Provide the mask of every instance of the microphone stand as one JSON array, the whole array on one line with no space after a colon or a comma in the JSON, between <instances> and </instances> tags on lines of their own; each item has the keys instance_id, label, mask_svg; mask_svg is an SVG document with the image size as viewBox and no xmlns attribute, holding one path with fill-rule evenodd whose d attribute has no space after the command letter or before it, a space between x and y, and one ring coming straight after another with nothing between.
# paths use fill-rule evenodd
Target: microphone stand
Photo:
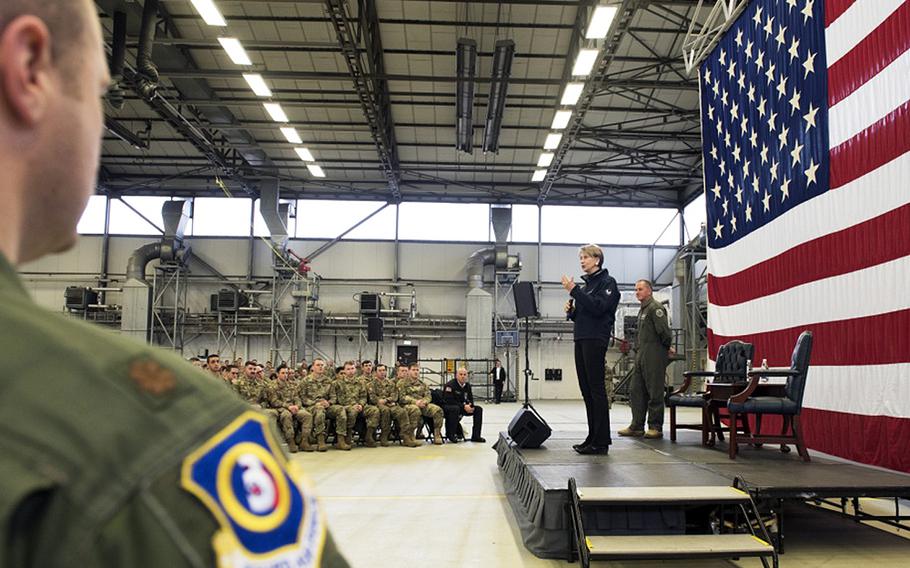
<instances>
[{"instance_id":1,"label":"microphone stand","mask_svg":"<svg viewBox=\"0 0 910 568\"><path fill-rule=\"evenodd\" d=\"M530 337L530 332L529 317L525 316L525 352L524 385L524 402L522 407L531 411L542 423L548 430L549 427L545 420L532 404L529 397L529 380L537 380L533 378L533 372L530 367L529 347Z\"/></svg>"}]
</instances>

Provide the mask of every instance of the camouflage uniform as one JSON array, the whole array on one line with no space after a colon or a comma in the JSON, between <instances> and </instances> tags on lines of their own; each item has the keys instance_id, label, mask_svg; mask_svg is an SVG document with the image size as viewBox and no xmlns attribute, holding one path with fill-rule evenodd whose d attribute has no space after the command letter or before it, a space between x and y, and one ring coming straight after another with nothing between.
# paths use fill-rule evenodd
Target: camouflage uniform
<instances>
[{"instance_id":1,"label":"camouflage uniform","mask_svg":"<svg viewBox=\"0 0 910 568\"><path fill-rule=\"evenodd\" d=\"M278 430L282 430L281 423L281 413L279 409L269 407L269 400L271 391L275 386L275 382L264 378L248 378L244 377L241 381L240 391L247 401L262 413L270 417Z\"/></svg>"},{"instance_id":2,"label":"camouflage uniform","mask_svg":"<svg viewBox=\"0 0 910 568\"><path fill-rule=\"evenodd\" d=\"M375 441L373 435L378 424L379 412L375 406L367 406L368 393L362 381L355 377L349 379L342 374L342 378L336 380L332 385L332 396L334 403L345 408L347 435L349 443L357 416L362 413L366 422L365 442L368 447L375 447ZM362 411L357 411L354 406L359 404L363 407Z\"/></svg>"},{"instance_id":3,"label":"camouflage uniform","mask_svg":"<svg viewBox=\"0 0 910 568\"><path fill-rule=\"evenodd\" d=\"M380 443L384 446L390 445L388 440L391 428L391 422L393 418L398 425L404 443L410 446L408 433L412 433L417 426L411 424L409 417L404 407L399 404L399 393L396 383L389 379L380 379L375 377L369 380L368 387L369 402L378 409L381 430ZM385 401L380 404L380 400Z\"/></svg>"},{"instance_id":4,"label":"camouflage uniform","mask_svg":"<svg viewBox=\"0 0 910 568\"><path fill-rule=\"evenodd\" d=\"M217 376L218 379L227 389L236 394L239 394L238 388L234 382L230 380L226 379L221 376Z\"/></svg>"},{"instance_id":5,"label":"camouflage uniform","mask_svg":"<svg viewBox=\"0 0 910 568\"><path fill-rule=\"evenodd\" d=\"M295 422L299 424L302 432L306 436L307 440L312 429L313 418L310 413L302 409L299 392L299 386L296 380L286 379L273 381L267 391L267 406L278 411L278 422L291 452L295 452L297 448L294 425ZM287 408L291 406L298 406L299 410L294 414ZM301 440L301 446L308 447L308 441Z\"/></svg>"},{"instance_id":6,"label":"camouflage uniform","mask_svg":"<svg viewBox=\"0 0 910 568\"><path fill-rule=\"evenodd\" d=\"M411 425L416 429L422 422L420 416L431 417L434 428L434 443L442 443L440 433L444 418L443 411L438 405L431 403L429 388L419 379L413 381L408 377L398 382L399 400L405 407ZM423 400L426 404L421 408L414 403L419 400Z\"/></svg>"},{"instance_id":7,"label":"camouflage uniform","mask_svg":"<svg viewBox=\"0 0 910 568\"><path fill-rule=\"evenodd\" d=\"M244 374L240 376L235 384L238 394L253 406L261 408L260 402L263 386L263 381L255 377L249 377Z\"/></svg>"},{"instance_id":8,"label":"camouflage uniform","mask_svg":"<svg viewBox=\"0 0 910 568\"><path fill-rule=\"evenodd\" d=\"M346 435L346 417L343 409L339 405L326 407L316 403L321 400L330 401L331 397L331 388L332 382L327 375L316 375L312 373L300 382L300 396L303 406L313 416L313 433L316 437L319 451L325 451L326 419L327 412L336 419L336 434ZM337 417L340 413L344 419L339 421Z\"/></svg>"}]
</instances>

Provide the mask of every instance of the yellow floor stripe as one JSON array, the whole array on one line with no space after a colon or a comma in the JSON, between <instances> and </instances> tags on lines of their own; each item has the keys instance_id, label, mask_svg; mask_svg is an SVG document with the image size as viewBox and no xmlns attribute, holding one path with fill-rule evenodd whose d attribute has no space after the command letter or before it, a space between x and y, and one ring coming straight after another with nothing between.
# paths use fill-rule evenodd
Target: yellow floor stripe
<instances>
[{"instance_id":1,"label":"yellow floor stripe","mask_svg":"<svg viewBox=\"0 0 910 568\"><path fill-rule=\"evenodd\" d=\"M356 501L371 500L375 501L392 500L502 500L506 499L506 495L487 494L489 495L405 495L383 496L319 496L320 501Z\"/></svg>"}]
</instances>

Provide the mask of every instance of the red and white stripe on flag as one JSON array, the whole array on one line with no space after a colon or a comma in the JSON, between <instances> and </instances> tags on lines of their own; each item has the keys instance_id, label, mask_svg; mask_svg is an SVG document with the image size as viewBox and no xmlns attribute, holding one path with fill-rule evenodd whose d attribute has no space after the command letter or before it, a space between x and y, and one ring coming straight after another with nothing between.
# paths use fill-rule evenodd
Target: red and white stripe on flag
<instances>
[{"instance_id":1,"label":"red and white stripe on flag","mask_svg":"<svg viewBox=\"0 0 910 568\"><path fill-rule=\"evenodd\" d=\"M755 344L756 359L766 358L772 366L787 366L796 339L802 330L813 330L815 338L804 402L804 427L810 448L862 462L910 472L910 242L910 0L824 0L824 35L828 81L830 189L724 248L708 250L709 353L713 356L724 342L738 338Z\"/></svg>"}]
</instances>

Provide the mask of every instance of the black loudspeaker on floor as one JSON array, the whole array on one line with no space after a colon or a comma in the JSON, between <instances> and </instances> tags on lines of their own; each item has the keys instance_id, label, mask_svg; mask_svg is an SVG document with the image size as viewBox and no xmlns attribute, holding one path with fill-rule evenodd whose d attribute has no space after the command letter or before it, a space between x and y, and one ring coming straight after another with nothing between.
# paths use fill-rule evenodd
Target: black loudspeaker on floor
<instances>
[{"instance_id":1,"label":"black loudspeaker on floor","mask_svg":"<svg viewBox=\"0 0 910 568\"><path fill-rule=\"evenodd\" d=\"M531 408L521 408L511 421L508 427L508 432L509 436L519 448L537 448L550 437L552 430L541 417L539 417Z\"/></svg>"}]
</instances>

